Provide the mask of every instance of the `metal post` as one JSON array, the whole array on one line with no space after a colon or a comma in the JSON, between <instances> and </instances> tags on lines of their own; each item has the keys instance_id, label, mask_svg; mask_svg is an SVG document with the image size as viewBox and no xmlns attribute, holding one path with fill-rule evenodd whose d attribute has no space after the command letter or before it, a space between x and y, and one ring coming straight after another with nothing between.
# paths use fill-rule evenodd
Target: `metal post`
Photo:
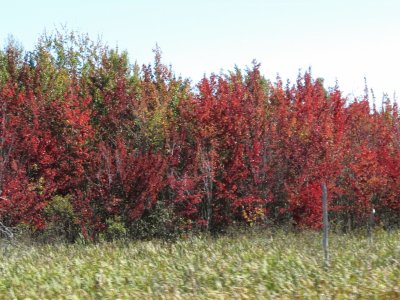
<instances>
[{"instance_id":1,"label":"metal post","mask_svg":"<svg viewBox=\"0 0 400 300\"><path fill-rule=\"evenodd\" d=\"M323 218L323 240L324 260L324 267L327 268L329 267L329 262L328 241L328 232L329 228L328 213L328 209L327 190L326 183L322 181L321 185L322 191L322 198Z\"/></svg>"},{"instance_id":2,"label":"metal post","mask_svg":"<svg viewBox=\"0 0 400 300\"><path fill-rule=\"evenodd\" d=\"M368 238L369 244L372 245L373 241L372 231L374 222L375 209L373 207L369 215L368 226L367 225Z\"/></svg>"}]
</instances>

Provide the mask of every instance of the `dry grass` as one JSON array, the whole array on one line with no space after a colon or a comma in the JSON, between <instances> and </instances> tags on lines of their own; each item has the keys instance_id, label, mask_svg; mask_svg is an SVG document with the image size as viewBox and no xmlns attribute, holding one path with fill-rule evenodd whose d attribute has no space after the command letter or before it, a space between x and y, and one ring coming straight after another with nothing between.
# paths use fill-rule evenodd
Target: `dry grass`
<instances>
[{"instance_id":1,"label":"dry grass","mask_svg":"<svg viewBox=\"0 0 400 300\"><path fill-rule=\"evenodd\" d=\"M358 299L362 298L391 299L400 298L400 233L375 232L374 244L370 245L365 237L352 235L335 235L330 238L331 254L331 266L327 272L323 268L321 233L305 232L296 234L259 232L231 237L192 237L167 244L163 241L104 243L93 245L75 245L15 246L9 249L2 256L0 264L0 299L147 299L151 298L158 299Z\"/></svg>"}]
</instances>

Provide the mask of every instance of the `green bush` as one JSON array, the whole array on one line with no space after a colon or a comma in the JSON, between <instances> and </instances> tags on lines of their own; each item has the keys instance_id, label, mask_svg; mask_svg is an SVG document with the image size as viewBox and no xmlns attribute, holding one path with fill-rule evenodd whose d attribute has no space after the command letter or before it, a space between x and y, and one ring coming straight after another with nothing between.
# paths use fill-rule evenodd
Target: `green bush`
<instances>
[{"instance_id":1,"label":"green bush","mask_svg":"<svg viewBox=\"0 0 400 300\"><path fill-rule=\"evenodd\" d=\"M179 234L178 229L174 226L173 221L173 214L172 209L162 202L160 201L151 209L146 211L141 218L133 222L129 226L129 235L134 239L149 239L153 238L168 239L166 240L173 239Z\"/></svg>"},{"instance_id":2,"label":"green bush","mask_svg":"<svg viewBox=\"0 0 400 300\"><path fill-rule=\"evenodd\" d=\"M123 239L127 237L127 229L125 225L120 216L115 216L117 217L110 218L106 220L106 222L107 228L105 232L100 234L100 240L104 240L111 241L116 240Z\"/></svg>"},{"instance_id":3,"label":"green bush","mask_svg":"<svg viewBox=\"0 0 400 300\"><path fill-rule=\"evenodd\" d=\"M75 214L73 206L71 202L72 198L70 195L63 196L59 195L55 195L45 209L45 215L48 222L48 226L42 234L41 239L54 241L55 240L63 240L71 242L75 241L79 235L80 229L77 223L77 218Z\"/></svg>"}]
</instances>

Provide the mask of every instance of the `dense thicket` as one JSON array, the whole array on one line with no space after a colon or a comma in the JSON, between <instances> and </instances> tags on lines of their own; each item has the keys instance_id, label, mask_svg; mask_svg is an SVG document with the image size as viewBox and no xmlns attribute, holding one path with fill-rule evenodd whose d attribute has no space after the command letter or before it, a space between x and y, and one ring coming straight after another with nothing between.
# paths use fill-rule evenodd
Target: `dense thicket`
<instances>
[{"instance_id":1,"label":"dense thicket","mask_svg":"<svg viewBox=\"0 0 400 300\"><path fill-rule=\"evenodd\" d=\"M386 98L381 109L371 108L366 94L362 99L345 99L338 87L326 90L321 79L313 79L309 71L299 76L296 83L284 85L280 78L273 84L262 76L256 63L246 71L235 70L226 74L204 78L197 84L175 76L171 69L162 64L159 49L155 50L154 65L130 65L127 53L106 47L81 35L56 33L41 38L33 51L27 53L11 41L0 54L0 221L11 226L25 224L36 230L52 229L73 239L80 233L89 238L112 232L140 236L144 234L157 235L173 231L191 229L218 230L233 224L286 224L316 228L321 225L321 181L328 185L330 214L334 221L350 228L361 225L367 220L372 207L376 210L376 219L392 226L398 218L400 210L400 140L398 108Z\"/></svg>"}]
</instances>

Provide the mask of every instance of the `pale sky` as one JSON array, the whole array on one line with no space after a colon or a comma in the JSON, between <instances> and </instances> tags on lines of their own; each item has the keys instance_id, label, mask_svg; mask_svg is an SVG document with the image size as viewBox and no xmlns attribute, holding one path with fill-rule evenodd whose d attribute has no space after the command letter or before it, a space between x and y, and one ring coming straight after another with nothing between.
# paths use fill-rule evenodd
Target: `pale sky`
<instances>
[{"instance_id":1,"label":"pale sky","mask_svg":"<svg viewBox=\"0 0 400 300\"><path fill-rule=\"evenodd\" d=\"M391 98L394 92L400 93L400 0L394 0L257 0L204 0L200 1L180 0L130 0L97 1L87 0L51 1L47 0L21 1L1 1L0 40L4 46L11 33L27 50L31 50L41 33L66 25L70 29L89 34L94 39L102 35L102 40L112 47L118 44L119 48L129 52L132 63L136 60L139 64L153 62L152 50L157 43L162 49L164 63L171 64L176 74L192 78L195 83L205 74L218 73L222 70L232 70L236 64L242 68L249 66L254 58L262 64L262 74L274 81L278 72L283 79L296 79L299 69L304 70L311 66L314 77L323 77L327 86L334 86L336 78L345 94L362 95L365 77L379 100L383 92L387 92Z\"/></svg>"}]
</instances>

